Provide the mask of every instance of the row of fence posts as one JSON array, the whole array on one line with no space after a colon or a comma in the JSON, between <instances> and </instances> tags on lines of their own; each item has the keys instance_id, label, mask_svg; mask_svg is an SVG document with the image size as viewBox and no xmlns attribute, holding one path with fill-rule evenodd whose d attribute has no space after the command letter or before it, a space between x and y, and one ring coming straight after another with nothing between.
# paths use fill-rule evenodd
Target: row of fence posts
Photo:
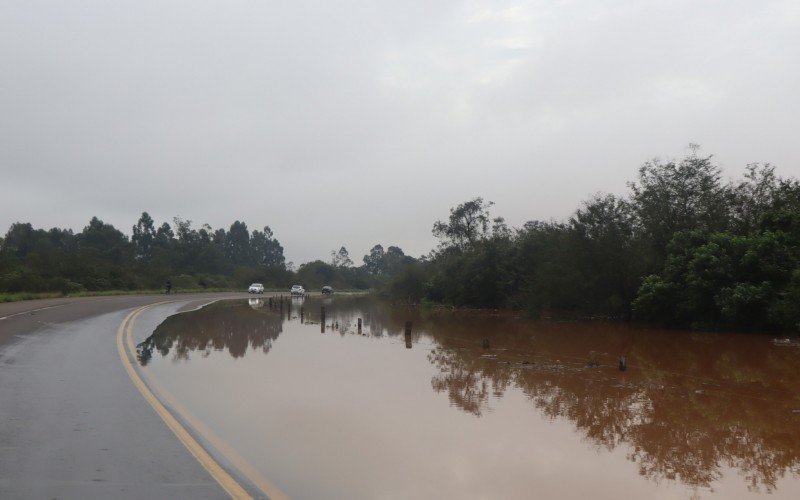
<instances>
[{"instance_id":1,"label":"row of fence posts","mask_svg":"<svg viewBox=\"0 0 800 500\"><path fill-rule=\"evenodd\" d=\"M284 298L281 294L276 300L273 296L268 298L269 309L278 308L282 315L284 308ZM408 320L405 324L404 336L405 338L405 346L410 349L412 346L412 322ZM320 313L321 334L326 332L326 311L325 306L321 306ZM360 336L363 330L363 325L362 318L357 318L357 331ZM305 324L305 311L303 305L300 308L300 320L301 324ZM287 319L291 320L291 301L287 300Z\"/></svg>"},{"instance_id":2,"label":"row of fence posts","mask_svg":"<svg viewBox=\"0 0 800 500\"><path fill-rule=\"evenodd\" d=\"M268 305L271 310L277 307L280 311L282 316L284 308L284 298L282 294L276 299L270 296L268 299ZM287 319L291 320L291 301L287 299ZM302 314L302 307L301 309L301 316Z\"/></svg>"},{"instance_id":3,"label":"row of fence posts","mask_svg":"<svg viewBox=\"0 0 800 500\"><path fill-rule=\"evenodd\" d=\"M404 334L406 348L410 349L412 346L412 322L406 320ZM281 312L283 312L284 300L283 295L280 295L275 302L271 296L268 300L270 309L274 309L276 301ZM320 316L321 333L326 333L326 309L321 305ZM620 371L627 371L627 360L625 355L619 357L618 367ZM598 366L599 364L596 357L596 353L591 352L588 366ZM363 327L362 318L357 318L357 333L361 336ZM300 306L300 321L302 325L305 321L305 314L304 307ZM291 301L287 301L287 319L291 320ZM482 345L483 349L489 349L489 339L484 339Z\"/></svg>"},{"instance_id":4,"label":"row of fence posts","mask_svg":"<svg viewBox=\"0 0 800 500\"><path fill-rule=\"evenodd\" d=\"M285 296L281 295L276 298L274 297L268 297L268 305L271 310L275 309L279 309L282 316L284 308L284 297ZM290 320L292 311L291 304L291 300L286 299L287 311L287 319ZM303 310L301 306L301 323L303 320Z\"/></svg>"},{"instance_id":5,"label":"row of fence posts","mask_svg":"<svg viewBox=\"0 0 800 500\"><path fill-rule=\"evenodd\" d=\"M281 294L278 298L270 297L268 299L268 304L270 309L277 307L279 307L280 311L283 311L284 298ZM286 301L289 305L289 309L291 309L291 301Z\"/></svg>"},{"instance_id":6,"label":"row of fence posts","mask_svg":"<svg viewBox=\"0 0 800 500\"><path fill-rule=\"evenodd\" d=\"M404 333L405 339L405 346L410 349L412 346L412 322L408 320L405 324L405 329ZM322 306L320 311L321 325L321 333L325 333L326 329L326 311L324 306ZM363 328L363 322L362 318L357 318L357 333L362 336ZM301 323L303 320L303 310L301 307Z\"/></svg>"}]
</instances>

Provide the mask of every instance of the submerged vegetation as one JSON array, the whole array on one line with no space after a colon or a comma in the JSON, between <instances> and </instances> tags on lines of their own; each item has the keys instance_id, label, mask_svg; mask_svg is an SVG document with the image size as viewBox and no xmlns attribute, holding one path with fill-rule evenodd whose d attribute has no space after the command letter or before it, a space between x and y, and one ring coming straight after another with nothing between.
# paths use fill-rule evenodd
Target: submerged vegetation
<instances>
[{"instance_id":1,"label":"submerged vegetation","mask_svg":"<svg viewBox=\"0 0 800 500\"><path fill-rule=\"evenodd\" d=\"M377 289L392 299L416 303L429 302L464 307L524 309L536 316L547 310L583 315L653 320L670 325L703 328L761 328L789 330L800 329L800 185L797 180L780 178L771 165L750 164L739 181L723 182L720 168L708 157L698 156L696 150L680 161L651 161L642 166L626 197L600 193L586 202L566 221L530 221L520 228L510 228L502 218L490 215L491 203L477 197L452 208L448 220L434 222L433 233L441 242L429 255L415 260L396 246L375 245L356 267L345 247L331 253L331 260L305 263L296 268L285 260L282 247L268 226L251 232L243 222L235 221L229 229L193 228L190 221L178 218L157 227L146 211L132 229L131 238L95 217L80 233L62 229L35 229L28 223L14 223L0 243L0 294L63 293L158 289L169 279L177 290L241 288L254 280L279 289L297 281L314 288L327 284L340 289Z\"/></svg>"}]
</instances>

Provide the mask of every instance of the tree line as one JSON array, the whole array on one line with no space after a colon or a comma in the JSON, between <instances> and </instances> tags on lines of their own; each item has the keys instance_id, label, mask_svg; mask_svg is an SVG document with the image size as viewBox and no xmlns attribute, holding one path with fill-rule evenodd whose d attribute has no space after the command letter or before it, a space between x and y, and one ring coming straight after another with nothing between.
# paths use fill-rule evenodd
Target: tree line
<instances>
[{"instance_id":1,"label":"tree line","mask_svg":"<svg viewBox=\"0 0 800 500\"><path fill-rule=\"evenodd\" d=\"M175 217L172 225L164 223L157 227L148 213L144 212L133 228L130 238L113 226L95 217L78 234L68 229L34 229L30 223L14 223L0 242L0 292L52 292L73 293L86 291L160 289L168 279L180 288L225 288L238 285L254 274L282 282L288 279L282 247L268 227L250 232L244 222L235 221L227 231L223 229L214 230L208 225L193 229L190 221Z\"/></svg>"},{"instance_id":2,"label":"tree line","mask_svg":"<svg viewBox=\"0 0 800 500\"><path fill-rule=\"evenodd\" d=\"M385 291L391 297L413 302L428 301L466 307L525 309L538 316L544 311L567 312L580 315L651 320L674 326L705 329L736 328L800 329L800 185L797 180L780 178L770 164L749 164L740 180L723 182L720 168L708 157L698 156L695 151L679 161L652 160L641 167L626 196L599 194L584 202L567 221L529 221L520 228L510 229L502 218L490 215L491 203L477 197L452 208L448 219L433 224L433 233L441 242L428 258L405 267L386 284Z\"/></svg>"},{"instance_id":3,"label":"tree line","mask_svg":"<svg viewBox=\"0 0 800 500\"><path fill-rule=\"evenodd\" d=\"M191 221L175 217L172 222L157 225L148 213L144 212L133 227L131 237L94 216L80 233L67 229L36 229L29 223L14 223L0 242L0 293L35 292L57 292L68 294L114 290L151 290L163 288L168 279L176 289L241 289L253 282L262 282L269 288L285 288L294 283L301 283L308 287L320 287L325 284L344 289L367 289L377 287L403 263L415 260L406 256L399 247L390 246L386 252L381 245L376 245L364 259L364 265L354 267L345 246L333 252L329 263L319 260L303 264L296 270L285 259L283 248L268 226L250 231L245 223L237 220L227 229L214 229L206 224L194 228Z\"/></svg>"},{"instance_id":4,"label":"tree line","mask_svg":"<svg viewBox=\"0 0 800 500\"><path fill-rule=\"evenodd\" d=\"M749 164L740 180L723 181L720 167L694 150L682 160L645 162L625 197L601 193L584 202L567 221L529 221L519 228L510 228L502 217L491 216L492 203L476 197L451 209L448 219L434 222L432 230L441 244L419 260L405 254L400 247L376 244L356 267L345 246L331 252L330 261L317 260L295 267L284 259L283 248L269 227L250 231L244 222L236 221L226 230L192 226L191 221L178 218L158 226L145 211L134 226L130 237L94 216L79 234L67 229L34 229L30 223L14 223L0 242L0 293L159 289L169 279L177 289L242 288L255 281L279 289L298 282L311 289L327 284L340 289L376 289L391 299L414 303L428 302L464 307L521 309L534 316L551 312L657 321L668 325L707 329L735 327L800 330L800 182L780 177L770 164Z\"/></svg>"}]
</instances>

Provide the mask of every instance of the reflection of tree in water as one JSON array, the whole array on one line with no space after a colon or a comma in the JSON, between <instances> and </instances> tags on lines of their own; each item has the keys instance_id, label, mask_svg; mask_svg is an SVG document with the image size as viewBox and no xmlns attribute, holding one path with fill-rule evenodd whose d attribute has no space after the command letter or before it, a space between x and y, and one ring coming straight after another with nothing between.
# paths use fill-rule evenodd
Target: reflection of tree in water
<instances>
[{"instance_id":1,"label":"reflection of tree in water","mask_svg":"<svg viewBox=\"0 0 800 500\"><path fill-rule=\"evenodd\" d=\"M485 360L475 356L465 359L455 351L441 348L434 348L428 356L429 361L439 369L440 374L435 376L431 382L433 389L437 392L447 391L452 404L479 417L488 405L490 391L498 397L502 396L510 381L510 377L502 377L503 373L496 373L491 377L487 377L482 369Z\"/></svg>"},{"instance_id":2,"label":"reflection of tree in water","mask_svg":"<svg viewBox=\"0 0 800 500\"><path fill-rule=\"evenodd\" d=\"M248 348L260 349L266 354L271 349L272 343L282 332L282 318L279 312L273 312L266 308L254 309L243 301L219 301L206 306L198 310L171 316L164 320L146 340L137 346L140 363L145 366L155 351L166 357L174 349L174 359L188 359L190 351L202 351L206 357L213 350L221 351L227 348L230 355L236 358L244 356Z\"/></svg>"},{"instance_id":3,"label":"reflection of tree in water","mask_svg":"<svg viewBox=\"0 0 800 500\"><path fill-rule=\"evenodd\" d=\"M800 351L770 346L768 339L753 336L695 335L680 332L636 331L623 325L571 324L539 324L532 327L521 321L472 318L463 321L433 317L429 329L439 344L427 357L438 370L431 383L436 392L446 392L452 404L478 417L489 408L492 395L498 398L511 386L520 389L538 410L551 418L568 418L593 444L610 450L620 445L631 447L627 458L638 465L640 474L653 480L676 480L693 487L710 488L725 466L740 470L751 490L773 491L778 481L787 474L800 477L800 414L800 387L795 383ZM614 363L619 353L627 353L630 370L620 373ZM491 331L492 349L484 350L479 346ZM596 356L601 366L591 368L587 362Z\"/></svg>"},{"instance_id":4,"label":"reflection of tree in water","mask_svg":"<svg viewBox=\"0 0 800 500\"><path fill-rule=\"evenodd\" d=\"M593 445L610 450L622 445L641 475L655 481L675 480L694 488L710 488L728 466L739 471L752 490L774 491L779 480L786 475L800 476L800 413L800 388L796 382L800 349L771 347L769 339L743 335L688 334L681 332L645 331L619 324L551 323L464 314L432 313L422 317L417 310L384 307L365 298L326 301L306 300L306 318L314 321L320 307L325 304L329 319L354 328L358 317L364 318L365 331L402 337L404 321L413 321L415 340L423 330L436 341L427 358L438 371L431 381L433 390L447 394L452 405L478 417L509 390L521 390L539 412L553 419L568 419ZM141 346L166 356L172 349L176 358L187 357L190 350L228 349L233 357L243 356L249 346L267 352L281 331L281 313L264 308L255 311L243 303L216 303L200 310L167 318ZM628 356L629 370L621 374L616 367L616 357L624 352ZM485 351L481 346L483 338L489 338L492 347ZM601 364L597 367L586 366L593 359Z\"/></svg>"}]
</instances>

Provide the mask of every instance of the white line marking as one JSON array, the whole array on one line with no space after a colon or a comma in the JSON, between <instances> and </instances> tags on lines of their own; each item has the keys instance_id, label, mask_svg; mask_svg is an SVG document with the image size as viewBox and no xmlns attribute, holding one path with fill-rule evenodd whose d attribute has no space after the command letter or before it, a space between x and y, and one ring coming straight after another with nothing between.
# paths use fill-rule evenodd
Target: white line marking
<instances>
[{"instance_id":1,"label":"white line marking","mask_svg":"<svg viewBox=\"0 0 800 500\"><path fill-rule=\"evenodd\" d=\"M8 318L28 314L39 311L55 308L62 307L69 303L61 304L50 306L29 310L9 315L0 318L0 320L4 320Z\"/></svg>"}]
</instances>

